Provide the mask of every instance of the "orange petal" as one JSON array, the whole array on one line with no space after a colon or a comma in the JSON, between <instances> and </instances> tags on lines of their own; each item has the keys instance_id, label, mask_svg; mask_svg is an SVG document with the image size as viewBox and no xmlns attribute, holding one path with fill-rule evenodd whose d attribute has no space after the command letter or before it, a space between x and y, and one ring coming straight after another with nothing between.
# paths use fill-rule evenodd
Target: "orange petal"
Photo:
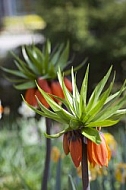
<instances>
[{"instance_id":1,"label":"orange petal","mask_svg":"<svg viewBox=\"0 0 126 190\"><path fill-rule=\"evenodd\" d=\"M46 92L50 93L51 95L52 91L51 93L51 89L47 81L48 80L42 79L40 76L40 79L39 77L37 81L38 83L38 84L40 87L42 89Z\"/></svg>"},{"instance_id":2,"label":"orange petal","mask_svg":"<svg viewBox=\"0 0 126 190\"><path fill-rule=\"evenodd\" d=\"M27 90L25 94L25 99L29 104L33 106L37 106L37 102L35 96L36 89L35 88L31 88Z\"/></svg>"},{"instance_id":3,"label":"orange petal","mask_svg":"<svg viewBox=\"0 0 126 190\"><path fill-rule=\"evenodd\" d=\"M87 154L89 162L94 166L96 165L95 161L93 160L92 151L92 140L91 142L88 138L87 143L88 141L87 146Z\"/></svg>"},{"instance_id":4,"label":"orange petal","mask_svg":"<svg viewBox=\"0 0 126 190\"><path fill-rule=\"evenodd\" d=\"M79 168L80 163L82 159L82 143L81 139L77 138L76 140L70 140L70 148L69 146L70 150L71 157L73 161L73 162L77 168L78 166Z\"/></svg>"},{"instance_id":5,"label":"orange petal","mask_svg":"<svg viewBox=\"0 0 126 190\"><path fill-rule=\"evenodd\" d=\"M108 166L108 162L110 158L110 152L105 140L102 134L100 134L101 139L101 143L100 144L96 144L93 142L89 140L88 141L87 147L88 151L88 156L89 162L93 164L94 165L99 164L97 165L104 166Z\"/></svg>"},{"instance_id":6,"label":"orange petal","mask_svg":"<svg viewBox=\"0 0 126 190\"><path fill-rule=\"evenodd\" d=\"M104 142L101 138L102 142L99 144L94 144L96 143L91 144L93 145L93 150L94 152L93 153L94 159L97 164L101 166L107 166L108 164L108 151L107 150L105 140Z\"/></svg>"},{"instance_id":7,"label":"orange petal","mask_svg":"<svg viewBox=\"0 0 126 190\"><path fill-rule=\"evenodd\" d=\"M68 155L70 151L69 150L69 144L68 133L65 133L63 136L63 149L65 154Z\"/></svg>"},{"instance_id":8,"label":"orange petal","mask_svg":"<svg viewBox=\"0 0 126 190\"><path fill-rule=\"evenodd\" d=\"M50 107L46 100L45 99L39 91L40 90L36 90L35 94L43 105L47 108L49 108Z\"/></svg>"},{"instance_id":9,"label":"orange petal","mask_svg":"<svg viewBox=\"0 0 126 190\"><path fill-rule=\"evenodd\" d=\"M52 94L57 96L61 98L64 98L64 95L61 87L59 83L60 82L54 81L51 83L51 86ZM59 102L59 100L55 99L56 102Z\"/></svg>"},{"instance_id":10,"label":"orange petal","mask_svg":"<svg viewBox=\"0 0 126 190\"><path fill-rule=\"evenodd\" d=\"M65 85L70 92L72 92L72 84L70 80L68 78L64 77L64 81Z\"/></svg>"}]
</instances>

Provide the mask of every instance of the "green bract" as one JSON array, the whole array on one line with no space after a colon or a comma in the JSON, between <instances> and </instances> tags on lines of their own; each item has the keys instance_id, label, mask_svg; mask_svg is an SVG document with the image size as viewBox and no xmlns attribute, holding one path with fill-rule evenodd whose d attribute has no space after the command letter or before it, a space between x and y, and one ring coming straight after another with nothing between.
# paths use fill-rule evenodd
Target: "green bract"
<instances>
[{"instance_id":1,"label":"green bract","mask_svg":"<svg viewBox=\"0 0 126 190\"><path fill-rule=\"evenodd\" d=\"M47 40L47 41L42 51L39 49L34 45L22 47L22 53L24 60L21 59L13 53L12 54L15 60L15 64L17 68L18 69L14 70L2 67L2 70L11 75L11 77L6 76L6 78L15 84L14 87L17 89L22 90L35 87L36 86L35 81L38 77L40 77L44 79L54 79L57 77L57 73L59 66L62 72L64 69L64 73L65 75L69 75L71 71L70 70L65 70L66 65L67 67L69 62L70 63L72 62L68 61L69 55L69 43L67 43L65 47L63 44L62 44L56 47L54 51L51 51L51 45L50 41ZM86 58L81 64L74 69L75 71L79 69L83 66L86 61Z\"/></svg>"},{"instance_id":2,"label":"green bract","mask_svg":"<svg viewBox=\"0 0 126 190\"><path fill-rule=\"evenodd\" d=\"M79 130L81 134L96 143L100 143L100 138L99 133L96 129L96 127L106 127L111 126L117 123L126 112L126 109L123 107L126 103L126 94L123 93L126 89L126 80L119 91L111 95L112 88L114 83L115 74L112 81L106 90L103 90L108 80L111 73L112 66L104 77L97 85L87 101L88 79L89 67L88 65L85 75L81 88L79 93L76 83L76 79L72 67L71 71L72 85L73 91L71 94L66 87L63 79L64 77L59 68L58 74L58 78L64 94L65 99L61 99L62 105L57 104L53 99L54 98L60 99L58 97L49 94L45 92L37 85L39 90L46 100L52 109L50 110L43 106L39 100L37 99L40 109L39 110L29 105L35 112L45 117L47 117L64 124L68 124L66 125L69 126L62 131L56 134L52 135L44 134L49 138L55 138L60 136L68 131Z\"/></svg>"}]
</instances>

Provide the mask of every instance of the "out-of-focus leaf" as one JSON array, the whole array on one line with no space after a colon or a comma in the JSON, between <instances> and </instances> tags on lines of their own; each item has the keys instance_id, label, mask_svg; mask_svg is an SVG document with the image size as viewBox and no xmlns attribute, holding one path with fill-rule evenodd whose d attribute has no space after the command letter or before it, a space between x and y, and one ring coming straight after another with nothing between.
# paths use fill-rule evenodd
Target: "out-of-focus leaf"
<instances>
[{"instance_id":1,"label":"out-of-focus leaf","mask_svg":"<svg viewBox=\"0 0 126 190\"><path fill-rule=\"evenodd\" d=\"M83 62L77 66L75 67L74 67L73 71L75 72L82 68L85 64L87 62L87 58L85 58ZM71 69L64 71L64 75L69 75L71 73Z\"/></svg>"},{"instance_id":2,"label":"out-of-focus leaf","mask_svg":"<svg viewBox=\"0 0 126 190\"><path fill-rule=\"evenodd\" d=\"M24 90L35 87L35 82L33 81L28 81L30 82L26 82L21 84L14 85L15 88L19 90Z\"/></svg>"},{"instance_id":3,"label":"out-of-focus leaf","mask_svg":"<svg viewBox=\"0 0 126 190\"><path fill-rule=\"evenodd\" d=\"M56 134L52 134L50 135L46 133L44 133L45 135L45 137L50 138L57 138L64 134L67 130L64 130Z\"/></svg>"},{"instance_id":4,"label":"out-of-focus leaf","mask_svg":"<svg viewBox=\"0 0 126 190\"><path fill-rule=\"evenodd\" d=\"M28 65L30 69L34 71L34 73L38 75L40 73L40 69L41 69L39 60L36 58L34 58L34 52L33 52L29 49L31 48L29 48L26 46L27 47L22 47L22 53L24 58ZM33 50L34 51L34 48Z\"/></svg>"},{"instance_id":5,"label":"out-of-focus leaf","mask_svg":"<svg viewBox=\"0 0 126 190\"><path fill-rule=\"evenodd\" d=\"M71 175L70 176L69 174L68 179L69 190L77 190L75 186Z\"/></svg>"},{"instance_id":6,"label":"out-of-focus leaf","mask_svg":"<svg viewBox=\"0 0 126 190\"><path fill-rule=\"evenodd\" d=\"M88 102L88 104L86 109L88 112L91 108L92 110L92 106L93 108L94 106L96 103L96 102L98 99L106 83L107 82L111 72L112 68L111 66L109 70L107 73L104 77L97 85L92 93Z\"/></svg>"},{"instance_id":7,"label":"out-of-focus leaf","mask_svg":"<svg viewBox=\"0 0 126 190\"><path fill-rule=\"evenodd\" d=\"M18 176L22 183L22 184L26 190L32 190L32 189L28 184L25 179L16 167L13 166L13 169Z\"/></svg>"},{"instance_id":8,"label":"out-of-focus leaf","mask_svg":"<svg viewBox=\"0 0 126 190\"><path fill-rule=\"evenodd\" d=\"M66 46L63 50L62 53L61 53L59 58L58 61L59 65L58 63L58 68L59 66L62 71L63 69L66 65L68 60L69 52L69 41Z\"/></svg>"},{"instance_id":9,"label":"out-of-focus leaf","mask_svg":"<svg viewBox=\"0 0 126 190\"><path fill-rule=\"evenodd\" d=\"M118 120L99 120L97 121L91 122L88 124L85 125L88 127L106 127L114 125L120 121Z\"/></svg>"},{"instance_id":10,"label":"out-of-focus leaf","mask_svg":"<svg viewBox=\"0 0 126 190\"><path fill-rule=\"evenodd\" d=\"M26 78L27 80L28 77L19 71L17 70L13 70L2 67L0 68L7 73L14 75L18 77Z\"/></svg>"}]
</instances>

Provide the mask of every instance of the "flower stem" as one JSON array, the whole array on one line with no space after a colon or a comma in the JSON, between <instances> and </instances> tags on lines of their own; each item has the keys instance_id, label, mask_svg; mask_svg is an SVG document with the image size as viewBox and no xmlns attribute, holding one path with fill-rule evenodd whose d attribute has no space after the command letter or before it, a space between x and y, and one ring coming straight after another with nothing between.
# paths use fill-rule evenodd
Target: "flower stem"
<instances>
[{"instance_id":1,"label":"flower stem","mask_svg":"<svg viewBox=\"0 0 126 190\"><path fill-rule=\"evenodd\" d=\"M82 139L82 180L83 190L90 190L89 178L88 171L88 167L87 152L87 145Z\"/></svg>"},{"instance_id":2,"label":"flower stem","mask_svg":"<svg viewBox=\"0 0 126 190\"><path fill-rule=\"evenodd\" d=\"M49 173L50 163L50 159L51 145L51 139L47 138L46 139L46 152L45 161L43 175L41 185L41 190L47 190L47 185ZM51 124L52 124L51 119L47 118L46 119L46 133L49 134L50 134Z\"/></svg>"}]
</instances>

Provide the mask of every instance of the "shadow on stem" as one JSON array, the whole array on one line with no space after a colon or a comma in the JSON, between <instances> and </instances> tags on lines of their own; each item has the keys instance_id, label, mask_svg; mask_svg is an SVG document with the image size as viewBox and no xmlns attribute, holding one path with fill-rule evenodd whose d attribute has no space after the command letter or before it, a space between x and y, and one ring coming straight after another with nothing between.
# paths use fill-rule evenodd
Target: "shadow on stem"
<instances>
[{"instance_id":1,"label":"shadow on stem","mask_svg":"<svg viewBox=\"0 0 126 190\"><path fill-rule=\"evenodd\" d=\"M87 145L84 141L82 137L82 180L83 190L90 190L89 177L88 171L88 167L87 152Z\"/></svg>"},{"instance_id":2,"label":"shadow on stem","mask_svg":"<svg viewBox=\"0 0 126 190\"><path fill-rule=\"evenodd\" d=\"M49 173L50 163L50 159L51 145L51 139L47 138L46 138L46 152L45 161L43 175L41 183L41 190L47 190L47 186ZM50 132L52 124L52 120L48 118L46 118L46 133L49 134L50 134Z\"/></svg>"}]
</instances>

